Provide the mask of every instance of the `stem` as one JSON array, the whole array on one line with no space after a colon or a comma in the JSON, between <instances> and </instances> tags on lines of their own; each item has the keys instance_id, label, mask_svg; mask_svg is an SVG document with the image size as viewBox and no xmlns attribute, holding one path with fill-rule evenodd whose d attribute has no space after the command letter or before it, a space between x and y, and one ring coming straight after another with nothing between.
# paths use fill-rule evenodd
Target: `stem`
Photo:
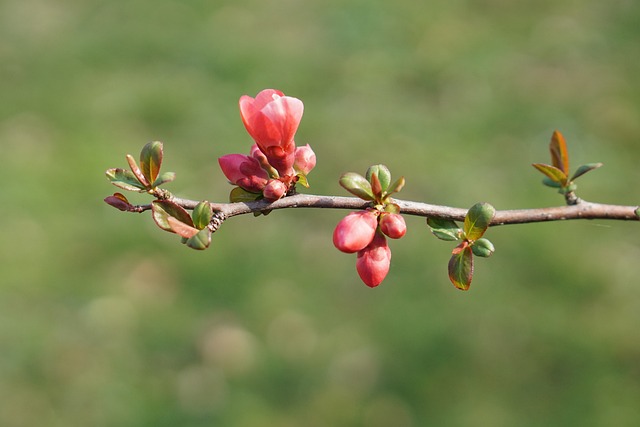
<instances>
[{"instance_id":1,"label":"stem","mask_svg":"<svg viewBox=\"0 0 640 427\"><path fill-rule=\"evenodd\" d=\"M640 217L635 213L639 206L628 206L594 203L580 200L573 205L531 209L502 210L496 212L495 216L490 225L492 226L576 219L602 219L639 221ZM327 196L296 194L271 202L261 200L253 202L229 203L211 203L213 210L222 214L227 218L238 215L282 209L293 208L322 208L355 210L370 207L372 203L353 197ZM430 217L463 221L468 209L466 209L394 199L391 202L398 204L402 214L426 217ZM186 209L192 209L200 202L171 196L170 200ZM150 205L143 205L140 210L150 210Z\"/></svg>"}]
</instances>

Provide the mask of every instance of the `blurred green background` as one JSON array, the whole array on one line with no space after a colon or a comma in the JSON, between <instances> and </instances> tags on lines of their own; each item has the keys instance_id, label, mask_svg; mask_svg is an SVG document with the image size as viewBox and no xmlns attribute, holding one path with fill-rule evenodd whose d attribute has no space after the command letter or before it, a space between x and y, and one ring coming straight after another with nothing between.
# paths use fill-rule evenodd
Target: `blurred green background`
<instances>
[{"instance_id":1,"label":"blurred green background","mask_svg":"<svg viewBox=\"0 0 640 427\"><path fill-rule=\"evenodd\" d=\"M458 292L447 279L446 266L452 244L433 239L421 218L407 218L409 234L392 244L392 270L383 285L371 291L357 279L354 257L333 249L330 234L345 211L286 210L263 217L242 216L224 223L207 252L191 251L154 225L149 215L122 214L101 201L116 190L103 175L108 167L125 167L125 153L136 155L147 141L165 142L165 168L179 175L167 188L182 197L224 201L230 189L216 163L218 155L247 151L251 142L239 118L237 99L265 88L277 88L304 101L306 112L295 140L313 145L319 164L310 176L313 193L346 195L336 182L342 171L364 172L370 164L383 162L408 181L401 198L464 207L487 200L499 209L559 205L563 198L540 184L542 176L529 163L548 161L547 143L554 128L564 132L574 165L601 160L606 166L579 180L579 195L587 200L625 204L638 204L640 145L640 4L636 1L378 0L192 1L4 0L0 2L0 426L37 426L279 426L636 426L640 424L640 249L638 223L583 221L499 227L488 232L498 251L490 260L479 260L470 292ZM148 202L143 196L132 195L134 203Z\"/></svg>"}]
</instances>

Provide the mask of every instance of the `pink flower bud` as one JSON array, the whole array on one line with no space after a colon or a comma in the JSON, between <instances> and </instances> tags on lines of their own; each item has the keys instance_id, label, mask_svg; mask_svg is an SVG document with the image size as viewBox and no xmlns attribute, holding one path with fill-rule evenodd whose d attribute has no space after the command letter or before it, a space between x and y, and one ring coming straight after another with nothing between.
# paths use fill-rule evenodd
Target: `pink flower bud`
<instances>
[{"instance_id":1,"label":"pink flower bud","mask_svg":"<svg viewBox=\"0 0 640 427\"><path fill-rule=\"evenodd\" d=\"M239 154L229 154L219 158L218 161L223 173L231 183L237 185L250 192L260 193L267 183L268 177L267 172L260 167L260 163L255 158Z\"/></svg>"},{"instance_id":2,"label":"pink flower bud","mask_svg":"<svg viewBox=\"0 0 640 427\"><path fill-rule=\"evenodd\" d=\"M359 211L350 213L339 222L336 227L333 234L333 240L334 246L342 252L353 253L361 250L371 243L374 237L377 226L377 217L375 213L370 211Z\"/></svg>"},{"instance_id":3,"label":"pink flower bud","mask_svg":"<svg viewBox=\"0 0 640 427\"><path fill-rule=\"evenodd\" d=\"M281 181L276 179L270 179L266 185L263 190L263 194L265 198L270 201L274 201L279 199L285 195L288 189L287 185Z\"/></svg>"},{"instance_id":4,"label":"pink flower bud","mask_svg":"<svg viewBox=\"0 0 640 427\"><path fill-rule=\"evenodd\" d=\"M391 258L391 251L387 244L386 238L381 233L376 233L372 242L357 254L356 267L358 273L363 282L370 287L376 287L383 281L389 271Z\"/></svg>"},{"instance_id":5,"label":"pink flower bud","mask_svg":"<svg viewBox=\"0 0 640 427\"><path fill-rule=\"evenodd\" d=\"M295 159L295 144L293 140L303 114L304 107L301 100L286 96L280 91L272 89L267 89L262 91L254 98L245 95L240 98L239 103L241 118L248 132L268 159L270 165L274 167L281 175L291 175L292 169Z\"/></svg>"},{"instance_id":6,"label":"pink flower bud","mask_svg":"<svg viewBox=\"0 0 640 427\"><path fill-rule=\"evenodd\" d=\"M304 146L297 147L295 151L295 159L294 168L300 173L304 175L308 175L311 170L315 167L316 163L316 156L314 152L308 144Z\"/></svg>"},{"instance_id":7,"label":"pink flower bud","mask_svg":"<svg viewBox=\"0 0 640 427\"><path fill-rule=\"evenodd\" d=\"M391 238L396 239L400 238L404 236L406 232L406 224L404 218L399 214L386 212L381 214L379 223L381 231L386 235Z\"/></svg>"}]
</instances>

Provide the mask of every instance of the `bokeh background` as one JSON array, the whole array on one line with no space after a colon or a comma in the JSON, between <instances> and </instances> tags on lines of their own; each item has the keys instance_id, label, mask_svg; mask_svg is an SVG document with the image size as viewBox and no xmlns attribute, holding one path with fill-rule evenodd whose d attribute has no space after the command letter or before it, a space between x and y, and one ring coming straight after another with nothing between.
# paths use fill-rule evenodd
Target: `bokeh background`
<instances>
[{"instance_id":1,"label":"bokeh background","mask_svg":"<svg viewBox=\"0 0 640 427\"><path fill-rule=\"evenodd\" d=\"M101 202L116 189L103 176L108 167L125 167L125 153L136 155L147 141L165 142L165 168L179 175L167 188L182 197L224 201L230 189L216 163L218 155L247 151L251 142L238 116L237 99L265 88L278 88L305 101L305 114L297 136L298 144L311 143L319 159L310 179L313 193L346 195L336 182L342 171L364 172L370 164L383 162L408 181L401 198L465 207L484 200L501 209L559 205L563 198L545 186L530 163L548 161L547 143L554 128L564 132L574 165L601 160L605 166L579 180L579 195L587 200L625 204L639 203L640 117L640 3L633 0L596 1L332 0L187 0L1 0L0 9L0 426L49 426L279 426L636 426L640 424L640 235L637 223L586 221L499 227L488 232L498 251L490 260L479 259L470 292L458 292L447 279L446 266L452 244L434 239L421 218L407 218L409 235L392 243L392 270L383 285L371 291L355 274L355 257L339 253L331 244L332 229L345 211L287 210L261 217L243 216L224 223L206 252L191 251L154 225L149 215L123 214ZM142 195L132 195L132 202L148 202Z\"/></svg>"}]
</instances>

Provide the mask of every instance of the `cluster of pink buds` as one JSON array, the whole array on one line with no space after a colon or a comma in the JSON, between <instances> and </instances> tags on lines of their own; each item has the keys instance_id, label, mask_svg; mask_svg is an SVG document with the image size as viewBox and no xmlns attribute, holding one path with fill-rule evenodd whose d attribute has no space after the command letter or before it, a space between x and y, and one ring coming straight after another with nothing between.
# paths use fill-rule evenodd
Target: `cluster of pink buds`
<instances>
[{"instance_id":1,"label":"cluster of pink buds","mask_svg":"<svg viewBox=\"0 0 640 427\"><path fill-rule=\"evenodd\" d=\"M340 221L334 230L333 237L334 246L341 251L347 253L357 253L356 269L363 282L370 287L376 287L384 280L390 268L391 254L386 237L397 239L403 237L406 232L406 224L400 213L399 206L391 202L390 197L393 193L400 191L404 184L403 176L391 185L391 175L388 168L383 165L375 165L368 169L365 177L353 172L344 174L340 179L340 185L353 194L372 203L372 206L363 211L352 212Z\"/></svg>"},{"instance_id":2,"label":"cluster of pink buds","mask_svg":"<svg viewBox=\"0 0 640 427\"><path fill-rule=\"evenodd\" d=\"M255 142L248 155L238 154L231 154L223 156L218 159L222 171L229 181L245 191L232 191L231 200L238 201L263 197L268 200L275 201L292 192L296 183L308 186L306 176L316 165L316 156L309 145L296 147L294 137L302 117L304 107L302 101L296 98L286 96L280 91L272 89L264 89L254 98L245 95L240 98L239 103L241 117L246 129Z\"/></svg>"}]
</instances>

